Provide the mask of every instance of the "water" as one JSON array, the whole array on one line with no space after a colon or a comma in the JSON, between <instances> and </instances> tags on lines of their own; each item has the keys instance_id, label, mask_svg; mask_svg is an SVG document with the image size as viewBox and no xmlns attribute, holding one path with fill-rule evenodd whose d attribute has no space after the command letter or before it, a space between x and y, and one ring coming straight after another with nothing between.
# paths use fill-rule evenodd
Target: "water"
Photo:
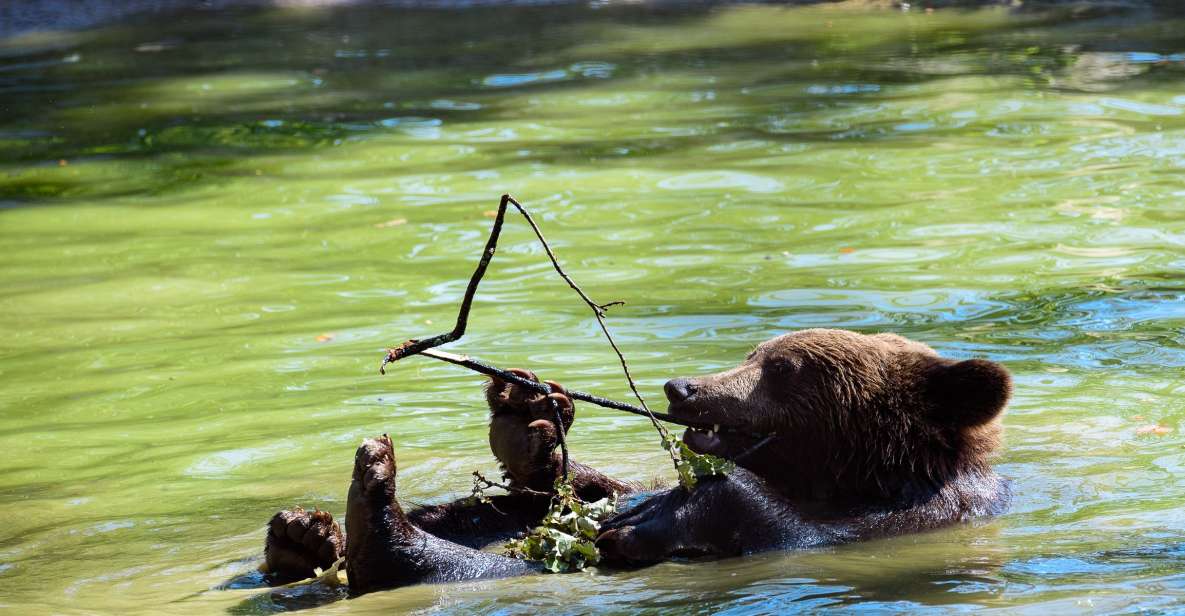
<instances>
[{"instance_id":1,"label":"water","mask_svg":"<svg viewBox=\"0 0 1185 616\"><path fill-rule=\"evenodd\" d=\"M609 320L647 395L657 402L664 380L734 365L754 343L790 329L821 326L902 333L958 358L985 356L1008 364L1018 384L998 468L1017 485L1013 512L997 520L931 533L807 553L778 553L706 564L676 562L645 569L408 588L322 606L322 611L764 613L793 610L1020 613L1170 611L1185 597L1185 307L1185 88L1185 21L1171 14L866 11L848 8L565 6L444 11L302 8L160 16L83 31L27 35L0 42L0 380L0 603L15 613L258 613L317 604L317 593L269 593L252 585L267 517L296 503L342 513L353 450L362 437L389 431L396 440L404 502L462 496L474 468L494 475L477 375L425 359L407 360L382 378L375 372L385 346L447 329L502 192L511 191L533 210L570 272L597 301L625 300ZM573 387L627 400L628 392L587 311L553 272L524 223L510 222L459 349L504 366L527 366ZM671 475L653 434L642 419L584 405L571 438L574 457L629 479Z\"/></svg>"}]
</instances>

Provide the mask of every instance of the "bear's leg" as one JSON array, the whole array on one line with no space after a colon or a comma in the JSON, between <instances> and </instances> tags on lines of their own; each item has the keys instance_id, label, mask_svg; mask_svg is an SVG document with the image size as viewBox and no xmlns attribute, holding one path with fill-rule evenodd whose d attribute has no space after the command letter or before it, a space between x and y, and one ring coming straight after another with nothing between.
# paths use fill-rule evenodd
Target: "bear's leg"
<instances>
[{"instance_id":1,"label":"bear's leg","mask_svg":"<svg viewBox=\"0 0 1185 616\"><path fill-rule=\"evenodd\" d=\"M675 557L727 557L783 546L809 547L830 542L830 536L819 528L804 526L794 508L773 489L744 469L738 469L726 476L702 478L692 491L676 488L654 496L634 508L606 521L596 543L605 562L637 565L653 563Z\"/></svg>"},{"instance_id":2,"label":"bear's leg","mask_svg":"<svg viewBox=\"0 0 1185 616\"><path fill-rule=\"evenodd\" d=\"M596 540L596 545L600 551L602 560L608 563L637 566L659 562L667 559L674 553L684 534L682 519L690 512L685 508L689 498L687 492L680 487L653 496L634 507L611 518L602 525L602 531Z\"/></svg>"},{"instance_id":3,"label":"bear's leg","mask_svg":"<svg viewBox=\"0 0 1185 616\"><path fill-rule=\"evenodd\" d=\"M537 571L537 567L523 561L483 552L443 540L415 527L404 513L395 496L396 466L390 437L384 436L364 441L357 451L347 503L347 526L349 530L346 551L348 577L351 591L357 593L423 582L442 582L519 575Z\"/></svg>"},{"instance_id":4,"label":"bear's leg","mask_svg":"<svg viewBox=\"0 0 1185 616\"><path fill-rule=\"evenodd\" d=\"M443 504L421 506L408 512L408 517L414 526L439 538L473 548L481 548L494 543L521 536L540 524L550 504L550 497L528 494L509 494L488 496L489 502L480 502L470 497Z\"/></svg>"},{"instance_id":5,"label":"bear's leg","mask_svg":"<svg viewBox=\"0 0 1185 616\"><path fill-rule=\"evenodd\" d=\"M328 512L318 511L309 512L299 508L281 511L274 515L268 525L268 532L265 542L265 566L268 577L279 583L313 577L315 568L327 569L344 554L345 542L340 528Z\"/></svg>"},{"instance_id":6,"label":"bear's leg","mask_svg":"<svg viewBox=\"0 0 1185 616\"><path fill-rule=\"evenodd\" d=\"M443 504L421 506L407 512L408 518L414 526L439 538L470 547L481 548L493 543L521 536L540 524L550 505L551 499L548 495L532 493L513 493L488 496L489 502L480 502L470 497ZM613 494L620 496L634 492L640 487L636 484L621 482L606 476L590 467L570 461L570 477L577 496L588 502L594 502Z\"/></svg>"}]
</instances>

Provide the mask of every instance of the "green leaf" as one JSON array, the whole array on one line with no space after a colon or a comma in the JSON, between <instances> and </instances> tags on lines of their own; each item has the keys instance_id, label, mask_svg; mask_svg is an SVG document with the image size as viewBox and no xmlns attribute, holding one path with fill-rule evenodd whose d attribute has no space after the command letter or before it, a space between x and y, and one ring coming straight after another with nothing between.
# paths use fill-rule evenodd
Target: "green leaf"
<instances>
[{"instance_id":1,"label":"green leaf","mask_svg":"<svg viewBox=\"0 0 1185 616\"><path fill-rule=\"evenodd\" d=\"M663 442L663 447L674 454L676 469L678 473L680 485L688 490L693 489L700 478L727 474L735 470L735 463L725 459L707 454L700 454L693 451L674 434L668 434Z\"/></svg>"},{"instance_id":2,"label":"green leaf","mask_svg":"<svg viewBox=\"0 0 1185 616\"><path fill-rule=\"evenodd\" d=\"M566 571L568 567L568 564L557 556L549 556L543 560L544 567L549 571L554 573L558 573Z\"/></svg>"},{"instance_id":3,"label":"green leaf","mask_svg":"<svg viewBox=\"0 0 1185 616\"><path fill-rule=\"evenodd\" d=\"M580 517L575 520L579 534L590 539L595 539L599 531L599 524L593 519L586 517Z\"/></svg>"},{"instance_id":4,"label":"green leaf","mask_svg":"<svg viewBox=\"0 0 1185 616\"><path fill-rule=\"evenodd\" d=\"M517 558L541 562L545 570L553 572L578 571L599 561L599 552L594 541L599 532L600 522L616 511L616 500L613 496L591 503L586 503L578 498L570 484L557 480L555 494L541 524L521 539L509 541L505 547L506 554Z\"/></svg>"}]
</instances>

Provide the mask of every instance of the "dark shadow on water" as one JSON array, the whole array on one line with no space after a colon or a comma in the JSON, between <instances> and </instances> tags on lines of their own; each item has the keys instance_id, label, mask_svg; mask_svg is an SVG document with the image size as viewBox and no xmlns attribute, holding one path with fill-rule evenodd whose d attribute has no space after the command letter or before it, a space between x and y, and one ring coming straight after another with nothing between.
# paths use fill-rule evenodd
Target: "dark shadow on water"
<instances>
[{"instance_id":1,"label":"dark shadow on water","mask_svg":"<svg viewBox=\"0 0 1185 616\"><path fill-rule=\"evenodd\" d=\"M244 615L269 614L273 613L298 611L318 608L348 598L348 591L343 587L331 587L317 583L289 588L273 588L247 598L227 610L229 614Z\"/></svg>"},{"instance_id":2,"label":"dark shadow on water","mask_svg":"<svg viewBox=\"0 0 1185 616\"><path fill-rule=\"evenodd\" d=\"M242 8L140 17L127 23L93 30L59 45L10 49L0 62L0 210L83 198L93 201L173 192L253 173L253 157L303 154L385 134L414 134L425 120L453 129L517 116L524 97L614 83L628 84L657 73L690 71L721 76L720 92L772 87L783 94L730 100L740 115L696 118L698 125L722 126L704 134L536 140L480 143L481 157L461 158L449 171L488 169L527 162L579 167L619 158L663 169L663 156L709 145L756 138L783 143L875 142L882 147L907 147L942 133L903 134L884 122L852 120L845 126L811 127L810 118L891 99L893 85L918 84L959 75L1008 75L1027 80L1032 88L1075 88L1092 78L1078 61L1085 53L1135 51L1170 56L1185 47L1185 22L1146 11L1082 13L1058 9L954 29L905 30L855 51L845 48L843 33L808 31L788 34L784 40L697 44L691 40L669 49L614 45L623 32L708 27L720 9L709 4L593 7L585 5L479 8L458 11L359 6L303 11ZM1127 59L1120 53L1089 64L1090 70L1120 72L1122 79L1108 77L1107 88L1133 88L1181 77L1180 63ZM124 165L131 173L73 175L71 170L96 165ZM802 128L770 130L767 119L791 115ZM441 165L409 163L398 173L429 173ZM672 86L672 96L690 96L699 85Z\"/></svg>"},{"instance_id":3,"label":"dark shadow on water","mask_svg":"<svg viewBox=\"0 0 1185 616\"><path fill-rule=\"evenodd\" d=\"M235 576L207 592L259 590L227 610L230 614L253 615L298 611L317 608L348 598L349 592L345 586L333 587L317 582L286 587L274 584L265 575L254 569ZM188 597L179 602L194 598Z\"/></svg>"}]
</instances>

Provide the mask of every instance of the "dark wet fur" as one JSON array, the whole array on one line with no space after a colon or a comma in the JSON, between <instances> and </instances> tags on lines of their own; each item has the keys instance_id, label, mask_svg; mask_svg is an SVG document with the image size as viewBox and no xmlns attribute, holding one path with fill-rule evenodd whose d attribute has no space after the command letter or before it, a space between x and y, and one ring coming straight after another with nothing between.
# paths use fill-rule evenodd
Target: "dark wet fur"
<instances>
[{"instance_id":1,"label":"dark wet fur","mask_svg":"<svg viewBox=\"0 0 1185 616\"><path fill-rule=\"evenodd\" d=\"M744 433L777 433L777 437L750 454L728 476L703 478L692 492L679 488L622 500L629 508L605 522L598 543L606 563L635 567L676 557L728 557L769 550L810 548L927 530L1005 511L1011 498L1009 484L993 472L989 460L1000 443L1000 416L1011 393L1011 380L1003 366L984 360L957 361L941 358L930 347L889 334L870 336L838 330L807 330L764 342L738 367L720 374L682 380L667 388L673 414L742 429L689 440L724 456L737 456L758 441ZM493 497L490 504L470 499L419 507L405 514L395 496L395 464L392 441L385 436L365 441L357 453L348 502L346 551L351 590L355 593L422 582L439 582L523 574L539 570L535 565L474 549L524 533L538 524L548 507L548 497L520 493ZM573 423L575 409L555 382L553 399L494 380L486 390L491 411L490 442L511 486L547 491L562 471L555 414L558 407L565 432ZM586 500L640 492L641 485L617 480L573 461L569 468L578 494ZM301 536L300 544L319 558L333 551Z\"/></svg>"}]
</instances>

